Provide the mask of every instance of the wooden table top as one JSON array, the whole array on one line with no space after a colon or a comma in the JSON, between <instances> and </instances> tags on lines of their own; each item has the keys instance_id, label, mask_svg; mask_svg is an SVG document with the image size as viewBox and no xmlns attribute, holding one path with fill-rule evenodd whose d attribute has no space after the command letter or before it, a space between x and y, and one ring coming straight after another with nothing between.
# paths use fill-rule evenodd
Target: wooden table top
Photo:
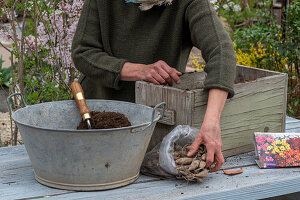
<instances>
[{"instance_id":1,"label":"wooden table top","mask_svg":"<svg viewBox=\"0 0 300 200\"><path fill-rule=\"evenodd\" d=\"M232 200L239 200L267 198L291 193L300 192L300 168L259 169L254 161L254 152L251 152L228 158L223 166L224 169L231 169L243 167L244 173L232 176L227 176L221 171L210 174L203 183L199 184L186 183L185 181L175 180L162 180L158 178L150 177L141 175L137 181L130 185L115 189L103 191L89 192L79 192L56 189L41 185L34 178L33 168L32 167L24 146L5 147L0 148L0 199L40 199L44 198L57 199L112 199L116 200L123 199L129 200L142 199L157 199L161 200L166 199L212 199L217 200L221 199ZM287 116L286 125L286 132L300 132L300 121Z\"/></svg>"}]
</instances>

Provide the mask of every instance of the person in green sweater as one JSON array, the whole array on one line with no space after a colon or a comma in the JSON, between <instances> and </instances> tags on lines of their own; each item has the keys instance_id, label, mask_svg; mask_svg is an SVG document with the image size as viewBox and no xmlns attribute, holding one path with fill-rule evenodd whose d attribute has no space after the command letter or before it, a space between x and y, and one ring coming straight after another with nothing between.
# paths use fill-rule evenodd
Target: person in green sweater
<instances>
[{"instance_id":1,"label":"person in green sweater","mask_svg":"<svg viewBox=\"0 0 300 200\"><path fill-rule=\"evenodd\" d=\"M220 123L220 118L226 99L231 98L234 94L233 86L235 77L236 59L232 42L228 34L224 29L214 10L211 6L209 0L99 0L85 0L84 5L72 45L72 58L76 67L82 74L80 81L85 92L86 98L119 100L133 102L135 98L135 91L134 87L135 81L143 80L156 84L180 84L180 77L185 70L190 51L193 46L199 48L206 63L205 72L208 74L204 84L209 93L207 108L203 123L199 133L190 148L189 156L193 155L202 143L207 147L207 166L216 165L210 171L218 171L224 162L224 158L221 151L222 147Z\"/></svg>"}]
</instances>

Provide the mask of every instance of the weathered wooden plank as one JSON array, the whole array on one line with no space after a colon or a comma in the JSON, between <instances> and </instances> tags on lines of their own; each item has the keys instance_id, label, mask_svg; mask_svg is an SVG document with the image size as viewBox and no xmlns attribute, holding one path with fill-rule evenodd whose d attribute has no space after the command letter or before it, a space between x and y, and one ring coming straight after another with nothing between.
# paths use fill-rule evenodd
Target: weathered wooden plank
<instances>
[{"instance_id":1,"label":"weathered wooden plank","mask_svg":"<svg viewBox=\"0 0 300 200\"><path fill-rule=\"evenodd\" d=\"M183 74L180 78L181 79L181 83L179 84L174 84L173 87L176 88L184 90L192 90L204 88L204 82L206 77L206 73L203 71L199 71L197 72L192 72Z\"/></svg>"},{"instance_id":2,"label":"weathered wooden plank","mask_svg":"<svg viewBox=\"0 0 300 200\"><path fill-rule=\"evenodd\" d=\"M237 200L246 199L244 200L251 199L260 199L279 196L286 194L297 192L299 191L299 178L283 179L284 179L277 182L267 182L260 186L255 185L247 187L237 188L236 190L232 190L212 193L212 194L201 195L202 200L203 199L224 200ZM181 199L198 200L200 196L194 196L196 197L181 198ZM298 194L296 198L296 199L300 199L298 198L300 194ZM284 199L287 200L287 198Z\"/></svg>"},{"instance_id":3,"label":"weathered wooden plank","mask_svg":"<svg viewBox=\"0 0 300 200\"><path fill-rule=\"evenodd\" d=\"M267 77L258 79L253 82L249 82L241 84L235 84L235 90L236 94L232 99L228 100L224 108L221 119L221 123L223 147L223 152L224 156L236 155L245 152L254 150L253 142L253 132L284 132L285 126L282 125L285 120L285 104L286 80L286 76L280 74L272 77ZM195 90L195 108L193 116L193 126L199 128L201 127L204 116L206 108L206 104L208 96L206 91L202 90Z\"/></svg>"},{"instance_id":4,"label":"weathered wooden plank","mask_svg":"<svg viewBox=\"0 0 300 200\"><path fill-rule=\"evenodd\" d=\"M222 150L223 156L226 157L224 158L229 157L233 155L238 155L238 152L249 152L253 150L254 148L255 147L251 144L246 144L248 145L243 145L236 147L224 149Z\"/></svg>"},{"instance_id":5,"label":"weathered wooden plank","mask_svg":"<svg viewBox=\"0 0 300 200\"><path fill-rule=\"evenodd\" d=\"M239 199L254 199L271 197L288 193L298 192L300 189L298 184L300 180L300 173L295 168L283 169L268 169L258 170L257 166L250 166L248 167L244 167L244 172L245 173L233 176L227 176L220 172L210 174L204 182L200 184L188 184L183 181L169 180L165 180L154 182L149 182L141 184L134 184L117 189L99 192L90 192L70 193L52 196L50 194L51 199L115 199L117 200L122 199L126 200L137 199L188 199Z\"/></svg>"},{"instance_id":6,"label":"weathered wooden plank","mask_svg":"<svg viewBox=\"0 0 300 200\"><path fill-rule=\"evenodd\" d=\"M286 132L291 132L300 133L300 120L294 118L288 117L286 119Z\"/></svg>"},{"instance_id":7,"label":"weathered wooden plank","mask_svg":"<svg viewBox=\"0 0 300 200\"><path fill-rule=\"evenodd\" d=\"M153 106L157 105L157 104L162 102L163 88L164 87L160 87L156 88L150 86L152 85L149 83L147 83L146 85L147 87L147 91L148 89L149 93L147 93L146 98L147 105Z\"/></svg>"},{"instance_id":8,"label":"weathered wooden plank","mask_svg":"<svg viewBox=\"0 0 300 200\"><path fill-rule=\"evenodd\" d=\"M28 156L21 159L13 160L6 162L1 162L0 165L1 172L0 179L0 199L17 199L26 197L30 197L43 196L60 194L64 193L68 193L68 191L61 190L49 188L44 186L40 184L35 181L32 167L30 162ZM14 146L7 149L14 150ZM22 146L24 153L25 151L24 146Z\"/></svg>"},{"instance_id":9,"label":"weathered wooden plank","mask_svg":"<svg viewBox=\"0 0 300 200\"><path fill-rule=\"evenodd\" d=\"M293 123L299 123L300 120L298 119L297 119L287 116L286 119L286 124Z\"/></svg>"},{"instance_id":10,"label":"weathered wooden plank","mask_svg":"<svg viewBox=\"0 0 300 200\"><path fill-rule=\"evenodd\" d=\"M299 133L300 132L300 128L298 127L294 129L290 129L285 132L294 133Z\"/></svg>"},{"instance_id":11,"label":"weathered wooden plank","mask_svg":"<svg viewBox=\"0 0 300 200\"><path fill-rule=\"evenodd\" d=\"M281 89L283 90L282 94L284 93L285 83L285 75L277 75L279 76L272 77L268 77L256 80L257 81L242 83L244 84L235 84L234 88L235 90L235 96L232 98L227 100L227 103L234 101L238 99L246 100L253 95L258 95L264 94L266 91L268 94L273 92L277 89ZM206 91L200 89L196 90L195 89L196 94L195 99L195 106L200 106L204 102L208 103L207 102L208 95ZM262 96L260 100L267 100L266 96ZM283 102L283 100L280 101Z\"/></svg>"},{"instance_id":12,"label":"weathered wooden plank","mask_svg":"<svg viewBox=\"0 0 300 200\"><path fill-rule=\"evenodd\" d=\"M185 91L177 90L168 90L167 103L167 107L169 107L169 109L177 111L176 112L176 123L187 124L185 116L186 112L186 103L185 94L184 96Z\"/></svg>"},{"instance_id":13,"label":"weathered wooden plank","mask_svg":"<svg viewBox=\"0 0 300 200\"><path fill-rule=\"evenodd\" d=\"M146 90L147 92L146 87L148 85L144 84L140 83L142 82L136 82L135 87L135 102L137 103L142 102L146 102Z\"/></svg>"},{"instance_id":14,"label":"weathered wooden plank","mask_svg":"<svg viewBox=\"0 0 300 200\"><path fill-rule=\"evenodd\" d=\"M176 119L175 117L176 113L175 111L171 110L165 110L163 118L158 121L160 123L168 125L175 125ZM161 112L162 112L162 109L158 108L157 110Z\"/></svg>"},{"instance_id":15,"label":"weathered wooden plank","mask_svg":"<svg viewBox=\"0 0 300 200\"><path fill-rule=\"evenodd\" d=\"M177 123L181 123L183 124L187 123L186 110L186 93L191 93L191 92L175 88L171 88L161 85L155 85L150 83L142 82L137 82L136 85L136 89L140 95L136 95L136 103L142 104L150 106L154 106L159 103L162 102L166 102L167 104L167 110L176 111L176 119ZM143 91L148 91L145 93Z\"/></svg>"},{"instance_id":16,"label":"weathered wooden plank","mask_svg":"<svg viewBox=\"0 0 300 200\"><path fill-rule=\"evenodd\" d=\"M195 93L193 92L187 92L186 95L186 109L185 107L186 111L186 124L188 125L192 125L193 123L193 115L194 109L195 97Z\"/></svg>"},{"instance_id":17,"label":"weathered wooden plank","mask_svg":"<svg viewBox=\"0 0 300 200\"><path fill-rule=\"evenodd\" d=\"M235 156L230 156L232 157L225 158L225 162L222 167L222 169L230 169L244 167L248 166L252 166L256 165L255 159L255 153L256 152L252 151L250 152L249 152Z\"/></svg>"},{"instance_id":18,"label":"weathered wooden plank","mask_svg":"<svg viewBox=\"0 0 300 200\"><path fill-rule=\"evenodd\" d=\"M188 184L183 181L165 180L160 180L156 178L141 176L135 183L128 186L112 190L96 192L77 192L53 189L39 184L33 179L33 170L30 165L28 157L26 154L24 146L18 146L16 147L0 148L0 174L0 199L39 199L47 197L53 199L146 199L197 199L201 198L208 199L240 199L241 197L250 199L265 198L288 193L298 192L300 189L298 183L300 180L300 172L297 168L275 169L258 169L253 160L253 152L244 154L238 156L227 158L223 168L228 169L236 167L244 167L244 173L236 176L227 176L220 172L210 174L208 178L201 184ZM3 158L9 158L13 154L15 159L4 161Z\"/></svg>"},{"instance_id":19,"label":"weathered wooden plank","mask_svg":"<svg viewBox=\"0 0 300 200\"><path fill-rule=\"evenodd\" d=\"M142 104L150 106L154 106L159 103L163 101L167 103L167 110L171 111L175 111L174 122L168 121L167 124L170 124L164 126L158 123L155 129L151 140L149 145L149 149L152 149L161 139L175 127L171 124L189 124L190 126L191 110L192 102L194 101L193 92L165 86L161 85L156 85L144 82L137 82L136 85L137 91L144 90L148 91L144 95L143 91L139 92L144 96L140 97L136 94L136 103Z\"/></svg>"},{"instance_id":20,"label":"weathered wooden plank","mask_svg":"<svg viewBox=\"0 0 300 200\"><path fill-rule=\"evenodd\" d=\"M15 159L18 159L23 158L28 156L23 145L18 145L20 146L15 146L14 148L10 147L1 147L0 156L0 163L3 162L10 162Z\"/></svg>"},{"instance_id":21,"label":"weathered wooden plank","mask_svg":"<svg viewBox=\"0 0 300 200\"><path fill-rule=\"evenodd\" d=\"M260 78L282 74L283 73L273 71L265 70L266 69L254 68L250 67L241 65L237 65L236 72L236 78L235 83L242 83L246 81L252 81L257 79Z\"/></svg>"},{"instance_id":22,"label":"weathered wooden plank","mask_svg":"<svg viewBox=\"0 0 300 200\"><path fill-rule=\"evenodd\" d=\"M300 130L300 126L298 122L298 124L296 123L289 123L288 125L289 129L289 133L291 131L296 131L298 128L298 133Z\"/></svg>"},{"instance_id":23,"label":"weathered wooden plank","mask_svg":"<svg viewBox=\"0 0 300 200\"><path fill-rule=\"evenodd\" d=\"M57 195L62 194L71 193L74 191L69 191L57 189L52 188L44 186L40 184L34 179L34 175L33 170L24 146L11 147L0 148L0 184L0 199L11 199L34 198L40 195L40 197ZM155 181L159 181L161 179L152 177L144 176L140 176L138 180L134 183L136 184ZM3 160L3 157L6 157L6 155L13 155L17 159Z\"/></svg>"},{"instance_id":24,"label":"weathered wooden plank","mask_svg":"<svg viewBox=\"0 0 300 200\"><path fill-rule=\"evenodd\" d=\"M285 75L284 80L285 80L284 95L282 96L283 100L284 115L282 115L282 127L283 127L285 128L281 131L284 132L285 132L286 122L286 114L287 102L287 98L288 82L288 76L287 74L283 74Z\"/></svg>"}]
</instances>

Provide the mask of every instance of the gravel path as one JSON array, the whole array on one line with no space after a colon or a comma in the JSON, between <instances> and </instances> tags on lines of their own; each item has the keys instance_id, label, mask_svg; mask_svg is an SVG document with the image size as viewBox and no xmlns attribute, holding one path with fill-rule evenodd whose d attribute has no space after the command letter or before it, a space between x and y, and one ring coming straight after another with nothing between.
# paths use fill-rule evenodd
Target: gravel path
<instances>
[{"instance_id":1,"label":"gravel path","mask_svg":"<svg viewBox=\"0 0 300 200\"><path fill-rule=\"evenodd\" d=\"M4 113L0 112L0 135L1 141L4 146L11 145L11 125L10 116L8 112ZM18 141L20 140L21 142L21 137L19 133L18 134ZM13 122L13 127L14 129L14 125L15 126Z\"/></svg>"}]
</instances>

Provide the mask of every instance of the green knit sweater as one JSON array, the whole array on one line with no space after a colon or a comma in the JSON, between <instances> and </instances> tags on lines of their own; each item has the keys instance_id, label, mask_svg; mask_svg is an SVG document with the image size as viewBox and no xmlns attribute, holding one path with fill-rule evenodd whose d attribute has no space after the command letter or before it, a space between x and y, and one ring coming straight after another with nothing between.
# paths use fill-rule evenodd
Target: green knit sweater
<instances>
[{"instance_id":1,"label":"green knit sweater","mask_svg":"<svg viewBox=\"0 0 300 200\"><path fill-rule=\"evenodd\" d=\"M72 56L75 66L83 75L80 80L85 93L86 98L120 100L134 102L135 98L134 82L120 81L120 72L125 62L139 63L144 64L151 64L159 60L163 60L169 65L182 72L185 71L187 60L191 49L194 45L201 50L203 58L206 62L205 70L208 74L204 84L206 89L213 88L217 88L225 90L229 92L229 98L234 95L233 87L235 76L236 60L232 42L228 34L225 30L208 0L174 0L171 6L156 6L147 11L142 11L138 8L138 4L126 3L122 0L86 0L81 15L73 41L72 48Z\"/></svg>"}]
</instances>

